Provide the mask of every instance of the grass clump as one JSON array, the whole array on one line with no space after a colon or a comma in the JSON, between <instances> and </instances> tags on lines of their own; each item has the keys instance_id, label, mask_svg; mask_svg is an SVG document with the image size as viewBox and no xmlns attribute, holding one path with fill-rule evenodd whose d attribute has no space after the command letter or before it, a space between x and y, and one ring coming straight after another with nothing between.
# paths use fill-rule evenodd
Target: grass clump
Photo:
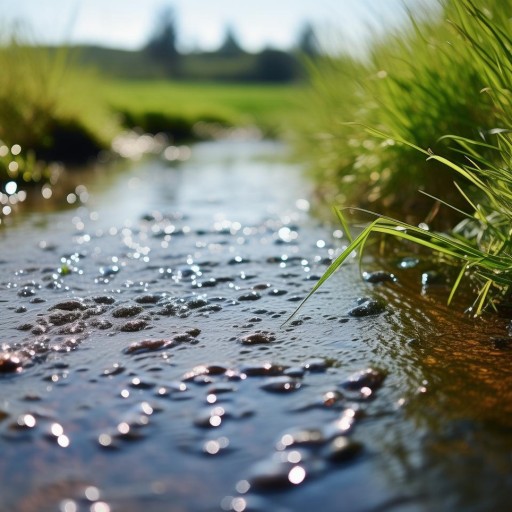
<instances>
[{"instance_id":1,"label":"grass clump","mask_svg":"<svg viewBox=\"0 0 512 512\"><path fill-rule=\"evenodd\" d=\"M307 125L303 129L305 155L310 158L319 185L319 192L330 202L357 202L365 206L397 212L414 211L417 217L425 214L433 203L416 192L423 189L434 195L442 194L457 205L461 204L456 188L452 184L454 173L437 162L426 168L413 147L397 144L395 139L402 139L460 163L465 159L441 136L449 133L472 139L498 126L500 115L492 98L485 92L488 82L480 61L474 58L474 50L461 32L460 25L464 22L468 31L480 31L477 19L468 13L466 2L445 1L441 3L441 13L425 10L410 16L408 25L398 33L387 35L373 43L366 59L344 57L326 59L312 69L312 89L308 103L311 107ZM486 3L497 27L507 23L505 13L510 3L490 0ZM363 127L370 126L390 135L387 139L375 139Z\"/></svg>"},{"instance_id":2,"label":"grass clump","mask_svg":"<svg viewBox=\"0 0 512 512\"><path fill-rule=\"evenodd\" d=\"M343 209L336 210L349 238L349 245L331 265L311 293L315 292L349 256L355 250L363 251L371 235L385 235L432 250L446 263L460 266L458 277L454 280L448 302L452 300L464 279L474 286L476 298L469 310L477 316L486 308L497 309L509 300L512 281L512 126L512 39L510 35L510 2L443 1L443 14L450 17L443 30L450 30L454 43L446 46L440 54L440 60L452 68L443 76L436 74L440 69L434 61L430 67L420 53L403 50L400 67L409 71L409 76L403 75L403 80L392 79L381 90L381 84L373 91L382 90L380 106L359 91L371 105L366 110L367 119L373 119L375 128L339 125L340 131L355 130L359 139L372 141L371 147L355 144L356 149L363 147L361 160L371 160L374 164L358 167L352 161L344 171L356 175L355 185L361 185L371 168L378 174L374 184L370 178L370 194L375 194L381 205L389 198L396 201L403 193L410 194L408 180L415 187L423 187L439 196L438 202L455 213L460 221L447 233L437 233L422 223L418 226L379 214L354 239L350 236ZM413 18L414 33L399 44L403 47L413 48L430 33ZM443 188L447 176L456 180L452 191ZM348 143L339 150L345 149L354 159L359 158ZM435 146L421 139L428 134L437 142ZM424 49L426 53L443 48L438 44ZM440 190L436 192L435 181L441 178L443 185ZM467 78L457 83L448 82L456 76ZM387 48L378 47L378 52L388 56ZM343 184L349 174L342 174L338 178ZM417 124L422 117L426 125L422 128ZM397 98L404 94L400 109ZM427 163L419 157L422 152L427 157ZM461 199L455 202L453 189ZM443 119L440 115L443 110L447 113ZM422 181L421 175L432 179Z\"/></svg>"}]
</instances>

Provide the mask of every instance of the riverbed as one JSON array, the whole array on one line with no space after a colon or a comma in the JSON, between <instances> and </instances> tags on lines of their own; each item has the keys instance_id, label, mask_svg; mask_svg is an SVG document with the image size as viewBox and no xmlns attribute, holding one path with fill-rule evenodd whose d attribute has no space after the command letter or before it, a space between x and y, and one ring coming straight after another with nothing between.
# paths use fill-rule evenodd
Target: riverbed
<instances>
[{"instance_id":1,"label":"riverbed","mask_svg":"<svg viewBox=\"0 0 512 512\"><path fill-rule=\"evenodd\" d=\"M300 166L289 160L286 146L272 141L234 139L196 144L184 160L174 164L156 156L127 166L122 172L97 168L82 200L60 211L27 210L0 232L0 510L5 512L214 511L414 511L508 511L512 487L512 340L508 332L508 320L495 316L474 320L459 308L445 307L449 287L427 260L413 254L391 261L393 276L381 272L365 282L354 257L289 318L348 240L336 226L326 226L311 215L311 191ZM363 261L367 272L382 270L376 261Z\"/></svg>"}]
</instances>

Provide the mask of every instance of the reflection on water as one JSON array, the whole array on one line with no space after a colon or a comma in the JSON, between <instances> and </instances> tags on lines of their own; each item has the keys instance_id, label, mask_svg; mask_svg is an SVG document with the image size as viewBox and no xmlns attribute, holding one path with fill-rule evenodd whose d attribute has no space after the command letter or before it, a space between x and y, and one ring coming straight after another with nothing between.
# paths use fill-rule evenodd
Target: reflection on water
<instances>
[{"instance_id":1,"label":"reflection on water","mask_svg":"<svg viewBox=\"0 0 512 512\"><path fill-rule=\"evenodd\" d=\"M94 179L75 183L65 196L69 210L44 214L27 211L0 235L2 276L0 280L0 490L8 510L310 510L320 505L326 511L507 510L512 484L511 344L504 320L498 318L471 320L459 313L462 307L446 308L447 285L436 279L428 261L408 254L390 268L394 278L380 270L378 262L365 261L369 273L361 280L355 261L338 272L289 323L282 325L345 242L340 231L318 226L308 217L308 190L298 167L286 162L286 148L273 142L225 141L195 145L188 161L173 165L164 159L147 159L121 171L103 168L93 170ZM69 204L67 194L77 196L74 204Z\"/></svg>"}]
</instances>

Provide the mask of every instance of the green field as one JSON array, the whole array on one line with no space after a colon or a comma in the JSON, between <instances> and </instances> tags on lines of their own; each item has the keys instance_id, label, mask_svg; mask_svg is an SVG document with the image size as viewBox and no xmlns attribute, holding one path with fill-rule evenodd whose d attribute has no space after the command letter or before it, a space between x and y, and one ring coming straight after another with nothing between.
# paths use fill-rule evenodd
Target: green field
<instances>
[{"instance_id":1,"label":"green field","mask_svg":"<svg viewBox=\"0 0 512 512\"><path fill-rule=\"evenodd\" d=\"M108 108L118 112L129 112L136 117L149 112L157 112L170 118L177 117L194 122L202 120L217 120L233 125L255 124L265 130L277 131L285 128L299 106L301 86L297 85L241 84L217 83L199 83L160 81L151 81L104 80L100 82L95 94L97 98L83 98L85 108L90 100L103 102Z\"/></svg>"}]
</instances>

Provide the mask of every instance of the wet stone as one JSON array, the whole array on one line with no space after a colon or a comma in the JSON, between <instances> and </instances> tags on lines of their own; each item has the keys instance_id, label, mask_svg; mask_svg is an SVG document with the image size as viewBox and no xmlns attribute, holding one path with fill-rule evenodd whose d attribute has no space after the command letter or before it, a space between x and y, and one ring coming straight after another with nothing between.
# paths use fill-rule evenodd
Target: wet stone
<instances>
[{"instance_id":1,"label":"wet stone","mask_svg":"<svg viewBox=\"0 0 512 512\"><path fill-rule=\"evenodd\" d=\"M124 366L119 363L114 363L111 367L107 368L103 371L101 375L106 377L118 375L124 372L125 370Z\"/></svg>"},{"instance_id":2,"label":"wet stone","mask_svg":"<svg viewBox=\"0 0 512 512\"><path fill-rule=\"evenodd\" d=\"M318 358L314 358L308 360L304 362L302 366L306 371L318 373L325 372L328 366L328 362L324 359Z\"/></svg>"},{"instance_id":3,"label":"wet stone","mask_svg":"<svg viewBox=\"0 0 512 512\"><path fill-rule=\"evenodd\" d=\"M255 291L251 291L251 292L244 294L240 295L238 298L239 301L255 301L261 299L261 295L257 292Z\"/></svg>"},{"instance_id":4,"label":"wet stone","mask_svg":"<svg viewBox=\"0 0 512 512\"><path fill-rule=\"evenodd\" d=\"M105 330L110 329L113 325L109 320L103 319L92 319L89 323L91 326L96 328L100 330Z\"/></svg>"},{"instance_id":5,"label":"wet stone","mask_svg":"<svg viewBox=\"0 0 512 512\"><path fill-rule=\"evenodd\" d=\"M261 283L253 286L252 289L255 290L259 291L267 289L271 287L271 284L269 283Z\"/></svg>"},{"instance_id":6,"label":"wet stone","mask_svg":"<svg viewBox=\"0 0 512 512\"><path fill-rule=\"evenodd\" d=\"M15 309L15 313L23 313L27 311L27 308L24 306L20 306Z\"/></svg>"},{"instance_id":7,"label":"wet stone","mask_svg":"<svg viewBox=\"0 0 512 512\"><path fill-rule=\"evenodd\" d=\"M285 370L284 373L287 376L297 378L301 378L303 377L305 372L304 368L300 367L290 367Z\"/></svg>"},{"instance_id":8,"label":"wet stone","mask_svg":"<svg viewBox=\"0 0 512 512\"><path fill-rule=\"evenodd\" d=\"M358 305L353 308L349 310L348 314L353 317L360 317L371 316L380 314L385 311L385 306L379 301L375 299L369 298L358 299Z\"/></svg>"},{"instance_id":9,"label":"wet stone","mask_svg":"<svg viewBox=\"0 0 512 512\"><path fill-rule=\"evenodd\" d=\"M241 373L242 373L249 377L266 376L272 376L283 375L283 374L287 367L282 365L274 364L267 362L266 363L254 364L244 366L240 369Z\"/></svg>"},{"instance_id":10,"label":"wet stone","mask_svg":"<svg viewBox=\"0 0 512 512\"><path fill-rule=\"evenodd\" d=\"M148 327L148 323L146 320L142 319L138 319L136 320L132 320L127 322L122 325L121 324L120 330L123 332L137 332L145 329Z\"/></svg>"},{"instance_id":11,"label":"wet stone","mask_svg":"<svg viewBox=\"0 0 512 512\"><path fill-rule=\"evenodd\" d=\"M49 315L49 319L50 323L56 326L61 326L70 323L74 322L81 317L81 313L77 311L71 311L67 312L57 312Z\"/></svg>"},{"instance_id":12,"label":"wet stone","mask_svg":"<svg viewBox=\"0 0 512 512\"><path fill-rule=\"evenodd\" d=\"M314 447L321 446L328 442L328 439L326 438L322 429L314 428L299 428L287 431L281 435L276 444L276 450L285 450L289 448L302 447Z\"/></svg>"},{"instance_id":13,"label":"wet stone","mask_svg":"<svg viewBox=\"0 0 512 512\"><path fill-rule=\"evenodd\" d=\"M155 387L155 383L148 381L143 380L139 377L135 377L130 380L129 386L136 389L151 389Z\"/></svg>"},{"instance_id":14,"label":"wet stone","mask_svg":"<svg viewBox=\"0 0 512 512\"><path fill-rule=\"evenodd\" d=\"M216 406L202 412L194 419L194 425L200 428L217 428L221 426L226 419L240 419L246 416L248 413L242 410L235 413L230 409L228 409L224 406Z\"/></svg>"},{"instance_id":15,"label":"wet stone","mask_svg":"<svg viewBox=\"0 0 512 512\"><path fill-rule=\"evenodd\" d=\"M251 489L259 491L275 491L290 488L300 484L305 480L308 475L308 468L303 464L299 464L291 462L282 454L275 454L274 456L258 463L254 465L247 480L248 480Z\"/></svg>"},{"instance_id":16,"label":"wet stone","mask_svg":"<svg viewBox=\"0 0 512 512\"><path fill-rule=\"evenodd\" d=\"M35 289L30 287L22 287L18 292L18 296L21 297L31 297L35 295L37 293Z\"/></svg>"},{"instance_id":17,"label":"wet stone","mask_svg":"<svg viewBox=\"0 0 512 512\"><path fill-rule=\"evenodd\" d=\"M198 288L208 288L215 287L217 284L217 280L214 278L209 278L211 279L200 281L196 281L193 283L193 287Z\"/></svg>"},{"instance_id":18,"label":"wet stone","mask_svg":"<svg viewBox=\"0 0 512 512\"><path fill-rule=\"evenodd\" d=\"M196 297L198 298L193 298L189 300L186 302L186 306L191 309L197 309L208 305L208 301L204 298Z\"/></svg>"},{"instance_id":19,"label":"wet stone","mask_svg":"<svg viewBox=\"0 0 512 512\"><path fill-rule=\"evenodd\" d=\"M157 294L148 294L140 296L139 296L135 298L135 302L139 304L149 305L158 303L161 300L162 296Z\"/></svg>"},{"instance_id":20,"label":"wet stone","mask_svg":"<svg viewBox=\"0 0 512 512\"><path fill-rule=\"evenodd\" d=\"M114 265L110 266L100 267L99 271L102 276L107 277L111 277L117 274L120 270L120 269L117 265Z\"/></svg>"},{"instance_id":21,"label":"wet stone","mask_svg":"<svg viewBox=\"0 0 512 512\"><path fill-rule=\"evenodd\" d=\"M433 270L425 272L421 274L421 284L424 286L438 285L442 285L446 284L446 277L443 273Z\"/></svg>"},{"instance_id":22,"label":"wet stone","mask_svg":"<svg viewBox=\"0 0 512 512\"><path fill-rule=\"evenodd\" d=\"M287 393L296 391L301 388L302 382L298 379L288 376L284 375L270 378L260 385L261 389L269 392L280 393Z\"/></svg>"},{"instance_id":23,"label":"wet stone","mask_svg":"<svg viewBox=\"0 0 512 512\"><path fill-rule=\"evenodd\" d=\"M33 328L33 324L28 323L24 323L17 326L16 329L22 331L28 331L32 329Z\"/></svg>"},{"instance_id":24,"label":"wet stone","mask_svg":"<svg viewBox=\"0 0 512 512\"><path fill-rule=\"evenodd\" d=\"M159 339L158 340L147 339L132 343L128 348L124 349L124 354L139 354L148 352L152 352L166 348L170 347L173 343L172 340Z\"/></svg>"},{"instance_id":25,"label":"wet stone","mask_svg":"<svg viewBox=\"0 0 512 512\"><path fill-rule=\"evenodd\" d=\"M345 436L337 436L327 445L325 452L325 456L329 461L337 463L343 463L354 459L360 454L363 448L362 444Z\"/></svg>"},{"instance_id":26,"label":"wet stone","mask_svg":"<svg viewBox=\"0 0 512 512\"><path fill-rule=\"evenodd\" d=\"M138 305L132 305L128 306L123 306L115 309L112 313L112 315L116 318L124 318L131 317L135 316L143 311L142 307Z\"/></svg>"},{"instance_id":27,"label":"wet stone","mask_svg":"<svg viewBox=\"0 0 512 512\"><path fill-rule=\"evenodd\" d=\"M420 260L418 258L412 257L405 257L399 261L397 266L402 269L410 269L415 267L419 264Z\"/></svg>"},{"instance_id":28,"label":"wet stone","mask_svg":"<svg viewBox=\"0 0 512 512\"><path fill-rule=\"evenodd\" d=\"M116 301L114 297L110 296L96 296L91 299L95 302L95 303L105 305L111 305L115 303Z\"/></svg>"},{"instance_id":29,"label":"wet stone","mask_svg":"<svg viewBox=\"0 0 512 512\"><path fill-rule=\"evenodd\" d=\"M343 403L344 403L345 399L344 395L340 392L336 390L331 391L327 391L322 398L322 405L329 408L333 408Z\"/></svg>"},{"instance_id":30,"label":"wet stone","mask_svg":"<svg viewBox=\"0 0 512 512\"><path fill-rule=\"evenodd\" d=\"M244 263L249 263L250 261L249 259L241 257L242 256L236 256L228 261L228 264L231 265L236 265Z\"/></svg>"},{"instance_id":31,"label":"wet stone","mask_svg":"<svg viewBox=\"0 0 512 512\"><path fill-rule=\"evenodd\" d=\"M54 310L56 309L66 311L72 311L81 310L85 308L85 307L82 301L76 300L65 300L67 301L62 301L52 306L49 310Z\"/></svg>"},{"instance_id":32,"label":"wet stone","mask_svg":"<svg viewBox=\"0 0 512 512\"><path fill-rule=\"evenodd\" d=\"M231 393L237 390L238 389L234 386L230 384L226 383L217 383L207 389L207 393L210 395L215 395L222 394Z\"/></svg>"},{"instance_id":33,"label":"wet stone","mask_svg":"<svg viewBox=\"0 0 512 512\"><path fill-rule=\"evenodd\" d=\"M367 272L363 272L362 276L366 282L374 284L388 282L396 282L397 278L392 273L385 271L379 270L381 271Z\"/></svg>"},{"instance_id":34,"label":"wet stone","mask_svg":"<svg viewBox=\"0 0 512 512\"><path fill-rule=\"evenodd\" d=\"M166 384L167 385L158 387L155 391L155 396L160 398L171 397L174 395L183 393L189 389L186 384L178 381L174 381Z\"/></svg>"},{"instance_id":35,"label":"wet stone","mask_svg":"<svg viewBox=\"0 0 512 512\"><path fill-rule=\"evenodd\" d=\"M342 387L351 391L360 391L364 388L367 388L372 391L377 390L383 383L386 377L386 373L377 369L369 368L353 374L346 380L342 383Z\"/></svg>"},{"instance_id":36,"label":"wet stone","mask_svg":"<svg viewBox=\"0 0 512 512\"><path fill-rule=\"evenodd\" d=\"M59 334L79 334L84 332L86 328L86 326L84 322L77 322L61 327L58 331Z\"/></svg>"},{"instance_id":37,"label":"wet stone","mask_svg":"<svg viewBox=\"0 0 512 512\"><path fill-rule=\"evenodd\" d=\"M270 290L268 294L268 295L273 296L280 296L284 295L288 293L287 290L279 289L275 288L271 290Z\"/></svg>"},{"instance_id":38,"label":"wet stone","mask_svg":"<svg viewBox=\"0 0 512 512\"><path fill-rule=\"evenodd\" d=\"M20 354L16 353L12 353L0 352L0 374L5 373L16 373L21 371L25 358Z\"/></svg>"},{"instance_id":39,"label":"wet stone","mask_svg":"<svg viewBox=\"0 0 512 512\"><path fill-rule=\"evenodd\" d=\"M197 382L197 377L204 376L215 376L224 375L228 371L228 367L222 364L216 364L203 365L198 365L188 372L183 375L182 381L191 381L193 380ZM212 382L210 378L209 382Z\"/></svg>"},{"instance_id":40,"label":"wet stone","mask_svg":"<svg viewBox=\"0 0 512 512\"><path fill-rule=\"evenodd\" d=\"M246 345L252 345L267 344L273 342L276 338L274 334L270 332L266 331L258 332L249 334L240 338L241 344Z\"/></svg>"}]
</instances>

